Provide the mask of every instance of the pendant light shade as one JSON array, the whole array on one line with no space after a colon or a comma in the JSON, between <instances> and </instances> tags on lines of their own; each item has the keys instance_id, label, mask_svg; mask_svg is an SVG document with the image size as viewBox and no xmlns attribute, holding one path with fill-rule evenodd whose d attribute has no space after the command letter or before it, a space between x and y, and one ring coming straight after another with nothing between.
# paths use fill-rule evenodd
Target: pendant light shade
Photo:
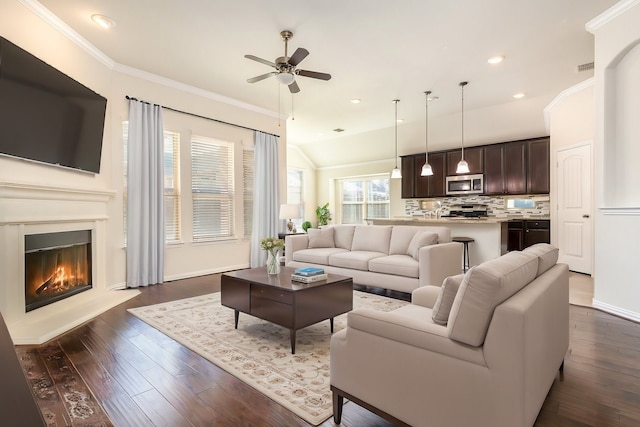
<instances>
[{"instance_id":1,"label":"pendant light shade","mask_svg":"<svg viewBox=\"0 0 640 427\"><path fill-rule=\"evenodd\" d=\"M433 172L432 168L428 161L428 112L429 96L431 93L431 91L425 91L425 123L425 163L422 167L421 176L432 176Z\"/></svg>"},{"instance_id":2,"label":"pendant light shade","mask_svg":"<svg viewBox=\"0 0 640 427\"><path fill-rule=\"evenodd\" d=\"M397 132L398 128L397 111L398 105L397 105L399 101L398 99L392 101L395 105L395 166L391 173L391 178L393 179L397 179L402 178L401 172L399 168L398 167L398 161L397 163L398 155L398 149Z\"/></svg>"},{"instance_id":3,"label":"pendant light shade","mask_svg":"<svg viewBox=\"0 0 640 427\"><path fill-rule=\"evenodd\" d=\"M468 164L464 159L464 88L469 82L460 82L459 85L461 88L461 141L462 143L461 160L458 162L456 172L457 174L468 173L470 172Z\"/></svg>"}]
</instances>

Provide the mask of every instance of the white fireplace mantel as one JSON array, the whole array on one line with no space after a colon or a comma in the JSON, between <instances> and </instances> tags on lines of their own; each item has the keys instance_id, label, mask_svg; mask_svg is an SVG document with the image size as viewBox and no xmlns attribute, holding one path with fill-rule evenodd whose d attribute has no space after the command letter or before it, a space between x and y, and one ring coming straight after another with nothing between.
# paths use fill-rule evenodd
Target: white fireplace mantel
<instances>
[{"instance_id":1,"label":"white fireplace mantel","mask_svg":"<svg viewBox=\"0 0 640 427\"><path fill-rule=\"evenodd\" d=\"M111 190L76 188L12 182L0 182L0 309L15 344L40 344L62 333L139 294L138 290L115 290L107 281L107 237L108 203L117 193ZM24 281L25 267L24 255L25 235L73 230L92 230L92 243L93 287L89 290L28 312L25 308Z\"/></svg>"}]
</instances>

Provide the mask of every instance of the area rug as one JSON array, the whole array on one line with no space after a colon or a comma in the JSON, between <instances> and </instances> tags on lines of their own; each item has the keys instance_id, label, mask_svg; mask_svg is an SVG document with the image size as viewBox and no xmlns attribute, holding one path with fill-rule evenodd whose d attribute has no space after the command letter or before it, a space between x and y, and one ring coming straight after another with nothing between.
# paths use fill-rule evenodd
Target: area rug
<instances>
[{"instance_id":1,"label":"area rug","mask_svg":"<svg viewBox=\"0 0 640 427\"><path fill-rule=\"evenodd\" d=\"M134 315L248 384L313 425L318 425L332 416L332 399L330 389L329 359L330 325L328 320L297 331L296 354L291 354L289 330L246 314L240 313L238 329L234 329L234 311L220 304L220 292L202 296L127 310ZM364 307L388 311L404 306L407 302L354 290L354 308ZM334 333L346 327L346 314L334 318Z\"/></svg>"}]
</instances>

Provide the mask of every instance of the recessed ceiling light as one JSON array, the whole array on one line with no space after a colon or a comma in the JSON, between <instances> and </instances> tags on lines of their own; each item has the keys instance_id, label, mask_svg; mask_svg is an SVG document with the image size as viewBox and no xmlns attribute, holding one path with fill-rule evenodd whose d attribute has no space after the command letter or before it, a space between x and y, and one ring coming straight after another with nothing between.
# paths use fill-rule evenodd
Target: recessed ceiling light
<instances>
[{"instance_id":1,"label":"recessed ceiling light","mask_svg":"<svg viewBox=\"0 0 640 427\"><path fill-rule=\"evenodd\" d=\"M497 55L499 56L494 56L488 59L488 63L491 64L497 64L501 62L505 59L505 57L501 55Z\"/></svg>"},{"instance_id":2,"label":"recessed ceiling light","mask_svg":"<svg viewBox=\"0 0 640 427\"><path fill-rule=\"evenodd\" d=\"M108 29L114 27L116 24L116 22L110 18L104 15L98 14L93 14L95 15L91 15L91 17L92 21L103 28Z\"/></svg>"},{"instance_id":3,"label":"recessed ceiling light","mask_svg":"<svg viewBox=\"0 0 640 427\"><path fill-rule=\"evenodd\" d=\"M403 123L404 121L404 119L400 119L402 118L398 119L397 118L397 123Z\"/></svg>"},{"instance_id":4,"label":"recessed ceiling light","mask_svg":"<svg viewBox=\"0 0 640 427\"><path fill-rule=\"evenodd\" d=\"M525 97L525 94L523 93L517 93L513 95L513 98L517 99L521 99L521 98Z\"/></svg>"},{"instance_id":5,"label":"recessed ceiling light","mask_svg":"<svg viewBox=\"0 0 640 427\"><path fill-rule=\"evenodd\" d=\"M351 101L350 102L354 104L359 104L361 101L361 99L351 99Z\"/></svg>"}]
</instances>

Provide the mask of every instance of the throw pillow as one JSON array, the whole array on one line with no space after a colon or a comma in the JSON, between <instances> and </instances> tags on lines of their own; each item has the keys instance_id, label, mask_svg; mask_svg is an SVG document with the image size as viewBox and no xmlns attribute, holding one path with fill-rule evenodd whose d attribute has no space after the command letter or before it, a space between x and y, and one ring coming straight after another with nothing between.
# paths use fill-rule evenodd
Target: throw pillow
<instances>
[{"instance_id":1,"label":"throw pillow","mask_svg":"<svg viewBox=\"0 0 640 427\"><path fill-rule=\"evenodd\" d=\"M450 276L445 279L443 283L438 297L432 311L432 319L436 324L445 325L447 324L450 312L456 295L464 277L464 274L460 274L455 276Z\"/></svg>"},{"instance_id":2,"label":"throw pillow","mask_svg":"<svg viewBox=\"0 0 640 427\"><path fill-rule=\"evenodd\" d=\"M311 228L307 230L309 241L308 248L331 248L335 247L334 242L334 231L332 227L326 227L328 228L316 229Z\"/></svg>"},{"instance_id":3,"label":"throw pillow","mask_svg":"<svg viewBox=\"0 0 640 427\"><path fill-rule=\"evenodd\" d=\"M424 231L416 234L412 239L409 245L406 253L418 261L419 251L421 247L426 246L437 244L438 240L438 234L431 232Z\"/></svg>"}]
</instances>

